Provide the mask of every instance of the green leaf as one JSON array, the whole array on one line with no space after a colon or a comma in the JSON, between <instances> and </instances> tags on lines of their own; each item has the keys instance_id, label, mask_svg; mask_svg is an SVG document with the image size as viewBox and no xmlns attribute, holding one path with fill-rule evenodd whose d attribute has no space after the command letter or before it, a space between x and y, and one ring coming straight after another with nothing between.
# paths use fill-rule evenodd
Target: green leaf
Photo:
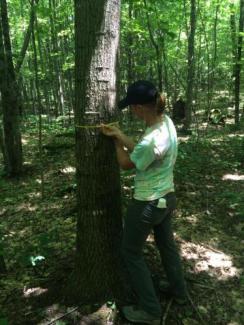
<instances>
[{"instance_id":1,"label":"green leaf","mask_svg":"<svg viewBox=\"0 0 244 325\"><path fill-rule=\"evenodd\" d=\"M7 318L0 318L0 325L8 325L8 321Z\"/></svg>"}]
</instances>

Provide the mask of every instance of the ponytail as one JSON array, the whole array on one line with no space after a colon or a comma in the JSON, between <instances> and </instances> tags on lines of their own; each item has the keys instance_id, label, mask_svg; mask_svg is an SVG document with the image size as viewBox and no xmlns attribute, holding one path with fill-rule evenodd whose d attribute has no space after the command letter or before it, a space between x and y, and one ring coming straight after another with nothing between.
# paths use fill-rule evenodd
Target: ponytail
<instances>
[{"instance_id":1,"label":"ponytail","mask_svg":"<svg viewBox=\"0 0 244 325\"><path fill-rule=\"evenodd\" d=\"M160 115L164 112L166 104L166 100L165 96L161 95L163 94L158 93L157 95L156 102L155 107L156 105L156 110L158 115Z\"/></svg>"}]
</instances>

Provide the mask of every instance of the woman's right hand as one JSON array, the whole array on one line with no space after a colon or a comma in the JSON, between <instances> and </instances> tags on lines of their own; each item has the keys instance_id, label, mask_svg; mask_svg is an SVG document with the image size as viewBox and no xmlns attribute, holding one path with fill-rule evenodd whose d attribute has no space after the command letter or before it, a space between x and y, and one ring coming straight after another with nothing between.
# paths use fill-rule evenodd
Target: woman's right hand
<instances>
[{"instance_id":1,"label":"woman's right hand","mask_svg":"<svg viewBox=\"0 0 244 325\"><path fill-rule=\"evenodd\" d=\"M121 134L122 133L120 129L115 126L112 126L101 124L101 131L104 135L118 139L120 138Z\"/></svg>"}]
</instances>

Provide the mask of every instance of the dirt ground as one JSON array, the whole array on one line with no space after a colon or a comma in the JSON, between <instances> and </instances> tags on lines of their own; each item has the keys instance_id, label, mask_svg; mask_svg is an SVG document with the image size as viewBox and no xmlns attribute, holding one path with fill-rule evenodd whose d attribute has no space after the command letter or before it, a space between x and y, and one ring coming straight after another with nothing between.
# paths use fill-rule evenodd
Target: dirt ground
<instances>
[{"instance_id":1,"label":"dirt ground","mask_svg":"<svg viewBox=\"0 0 244 325\"><path fill-rule=\"evenodd\" d=\"M74 161L74 139L67 133L61 136L59 129L48 127L44 130L44 156L41 164L38 153L36 125L32 124L25 128L23 136L25 167L24 175L17 180L0 177L0 226L1 250L8 272L0 275L0 325L9 324L17 325L40 324L129 324L120 315L113 302L98 306L66 306L63 297L58 294L63 279L73 270L76 228L76 191ZM180 307L160 294L163 311L162 324L175 324L192 325L196 324L233 325L244 325L244 277L243 273L244 251L244 134L227 125L226 127L215 127L199 134L195 132L191 135L179 135L179 153L175 171L175 178L178 206L174 219L175 234L181 253L186 280L191 300L187 306ZM164 273L151 235L145 248L145 256L154 277L164 278ZM125 206L131 194L132 173L122 172L121 181ZM41 168L44 172L44 196L41 200Z\"/></svg>"}]
</instances>

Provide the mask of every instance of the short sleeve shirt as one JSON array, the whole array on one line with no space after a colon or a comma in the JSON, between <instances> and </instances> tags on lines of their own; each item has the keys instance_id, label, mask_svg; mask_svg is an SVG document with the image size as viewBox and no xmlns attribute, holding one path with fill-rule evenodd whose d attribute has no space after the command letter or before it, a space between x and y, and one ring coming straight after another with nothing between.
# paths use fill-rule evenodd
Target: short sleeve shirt
<instances>
[{"instance_id":1,"label":"short sleeve shirt","mask_svg":"<svg viewBox=\"0 0 244 325\"><path fill-rule=\"evenodd\" d=\"M145 133L130 155L130 158L136 167L135 188L134 199L146 201L157 199L174 190L173 175L173 168L176 160L177 152L177 137L174 125L171 119L166 114L162 121L146 129Z\"/></svg>"}]
</instances>

